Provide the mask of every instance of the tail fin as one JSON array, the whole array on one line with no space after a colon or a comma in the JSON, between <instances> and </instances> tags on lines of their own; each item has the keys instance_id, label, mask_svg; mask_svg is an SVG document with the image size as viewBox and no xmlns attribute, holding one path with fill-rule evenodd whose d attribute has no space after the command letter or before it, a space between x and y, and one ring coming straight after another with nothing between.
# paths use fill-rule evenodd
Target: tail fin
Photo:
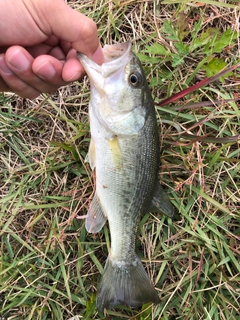
<instances>
[{"instance_id":1,"label":"tail fin","mask_svg":"<svg viewBox=\"0 0 240 320\"><path fill-rule=\"evenodd\" d=\"M103 312L103 308L112 308L119 304L124 304L130 307L140 307L145 303L150 302L159 303L160 301L158 295L145 270L139 258L136 255L136 259L131 263L124 263L115 261L111 261L111 257L108 257L98 289L97 300L97 308L99 312Z\"/></svg>"}]
</instances>

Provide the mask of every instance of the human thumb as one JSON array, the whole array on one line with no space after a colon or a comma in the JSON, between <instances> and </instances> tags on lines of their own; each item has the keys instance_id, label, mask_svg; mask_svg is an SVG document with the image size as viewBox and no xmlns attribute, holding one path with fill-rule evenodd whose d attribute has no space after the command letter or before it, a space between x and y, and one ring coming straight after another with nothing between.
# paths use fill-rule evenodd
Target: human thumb
<instances>
[{"instance_id":1,"label":"human thumb","mask_svg":"<svg viewBox=\"0 0 240 320\"><path fill-rule=\"evenodd\" d=\"M25 0L31 7L36 22L41 30L48 36L53 35L60 39L71 43L72 47L79 52L85 54L99 64L102 64L103 60L103 53L98 38L97 27L94 21L83 14L71 8L62 0Z\"/></svg>"}]
</instances>

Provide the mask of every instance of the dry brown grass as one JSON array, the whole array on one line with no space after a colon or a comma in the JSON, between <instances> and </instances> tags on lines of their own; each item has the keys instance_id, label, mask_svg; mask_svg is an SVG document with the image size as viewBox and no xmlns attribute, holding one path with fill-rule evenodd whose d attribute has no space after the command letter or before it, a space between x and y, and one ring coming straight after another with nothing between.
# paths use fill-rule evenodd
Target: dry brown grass
<instances>
[{"instance_id":1,"label":"dry brown grass","mask_svg":"<svg viewBox=\"0 0 240 320\"><path fill-rule=\"evenodd\" d=\"M89 142L88 106L89 96L89 86L87 78L59 89L57 93L49 97L43 95L34 101L24 100L9 93L0 98L0 160L0 238L0 311L3 319L69 319L76 315L80 319L190 319L237 320L239 316L240 254L239 238L240 186L240 155L239 141L232 141L230 137L239 134L239 102L216 103L216 100L239 98L239 72L235 71L223 81L219 81L188 95L173 106L157 107L162 149L161 165L159 177L169 191L172 201L180 213L180 220L173 222L165 217L146 214L140 221L137 249L151 278L156 285L162 301L159 306L145 305L141 311L124 308L113 311L108 310L105 317L97 314L95 307L95 293L110 244L110 235L107 227L95 237L86 233L82 217L86 214L93 191L94 180L88 166L84 161ZM191 47L196 39L211 28L218 28L220 37L227 29L239 32L239 10L220 6L221 3L234 5L234 1L223 1L217 6L195 1L167 4L163 4L159 1L68 1L69 5L93 18L98 24L102 44L131 40L143 63L156 103L206 77L206 64L214 57L231 65L239 61L239 37L225 46L221 52L213 52L212 47L201 45L196 50L184 53L184 46ZM182 39L177 41L166 27L165 21L171 22L173 29L183 35ZM156 44L163 46L169 54L159 54L157 50L150 50ZM201 106L175 109L173 107L200 102ZM201 136L204 140L190 139L190 135ZM208 140L212 138L225 138L224 142L220 140ZM213 101L213 105L203 105L207 101ZM195 33L197 22L200 30Z\"/></svg>"}]
</instances>

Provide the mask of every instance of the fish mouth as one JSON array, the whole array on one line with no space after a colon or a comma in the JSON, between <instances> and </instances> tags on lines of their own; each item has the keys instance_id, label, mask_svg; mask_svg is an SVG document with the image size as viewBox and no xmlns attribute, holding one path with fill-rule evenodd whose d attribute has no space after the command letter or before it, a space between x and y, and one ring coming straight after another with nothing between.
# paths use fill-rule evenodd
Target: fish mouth
<instances>
[{"instance_id":1,"label":"fish mouth","mask_svg":"<svg viewBox=\"0 0 240 320\"><path fill-rule=\"evenodd\" d=\"M128 54L131 49L131 43L129 42L123 42L125 43L121 43L110 45L106 45L103 47L104 63L109 63L107 62L113 61L119 58L124 58L125 55ZM116 61L115 62L116 64Z\"/></svg>"},{"instance_id":2,"label":"fish mouth","mask_svg":"<svg viewBox=\"0 0 240 320\"><path fill-rule=\"evenodd\" d=\"M90 79L94 82L94 78L96 79L97 74L101 76L102 78L106 78L120 69L126 65L130 61L131 57L131 46L132 48L131 42L123 42L125 43L120 43L109 45L105 45L102 50L103 50L104 61L102 65L100 66L85 55L81 53L76 53L85 70Z\"/></svg>"},{"instance_id":3,"label":"fish mouth","mask_svg":"<svg viewBox=\"0 0 240 320\"><path fill-rule=\"evenodd\" d=\"M108 128L108 129L113 127L113 123L117 122L118 124L129 118L130 112L132 115L132 105L129 110L125 107L123 111L119 106L119 100L122 95L118 95L118 91L124 91L126 85L125 80L126 68L133 56L131 48L132 46L130 42L125 42L111 45L105 45L103 48L104 61L102 65L99 65L82 53L78 53L78 57L90 79L91 87L91 97L90 110L95 110L94 111L96 116L101 123L103 127ZM91 109L91 105L95 106Z\"/></svg>"}]
</instances>

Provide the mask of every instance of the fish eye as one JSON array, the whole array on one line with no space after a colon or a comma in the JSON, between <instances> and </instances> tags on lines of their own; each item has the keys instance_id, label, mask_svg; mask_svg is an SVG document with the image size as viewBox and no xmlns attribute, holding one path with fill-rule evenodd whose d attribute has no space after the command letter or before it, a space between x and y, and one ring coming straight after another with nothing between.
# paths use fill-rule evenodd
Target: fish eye
<instances>
[{"instance_id":1,"label":"fish eye","mask_svg":"<svg viewBox=\"0 0 240 320\"><path fill-rule=\"evenodd\" d=\"M142 83L142 75L138 72L134 72L130 74L129 77L129 83L134 87L139 87Z\"/></svg>"}]
</instances>

